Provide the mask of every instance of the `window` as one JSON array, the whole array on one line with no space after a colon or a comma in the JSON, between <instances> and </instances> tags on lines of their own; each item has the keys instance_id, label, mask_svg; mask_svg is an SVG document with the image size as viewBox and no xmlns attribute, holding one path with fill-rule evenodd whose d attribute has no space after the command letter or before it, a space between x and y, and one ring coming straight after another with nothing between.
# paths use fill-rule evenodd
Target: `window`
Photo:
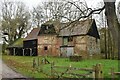
<instances>
[{"instance_id":1,"label":"window","mask_svg":"<svg viewBox=\"0 0 120 80\"><path fill-rule=\"evenodd\" d=\"M48 47L46 46L45 45L44 50L48 50Z\"/></svg>"},{"instance_id":2,"label":"window","mask_svg":"<svg viewBox=\"0 0 120 80\"><path fill-rule=\"evenodd\" d=\"M68 39L69 38L65 37L63 39L63 45L67 45L68 43Z\"/></svg>"},{"instance_id":3,"label":"window","mask_svg":"<svg viewBox=\"0 0 120 80\"><path fill-rule=\"evenodd\" d=\"M68 37L68 42L69 42L73 41L73 37Z\"/></svg>"},{"instance_id":4,"label":"window","mask_svg":"<svg viewBox=\"0 0 120 80\"><path fill-rule=\"evenodd\" d=\"M63 37L63 45L68 45L68 42L72 42L73 41L73 37L71 36L69 37Z\"/></svg>"}]
</instances>

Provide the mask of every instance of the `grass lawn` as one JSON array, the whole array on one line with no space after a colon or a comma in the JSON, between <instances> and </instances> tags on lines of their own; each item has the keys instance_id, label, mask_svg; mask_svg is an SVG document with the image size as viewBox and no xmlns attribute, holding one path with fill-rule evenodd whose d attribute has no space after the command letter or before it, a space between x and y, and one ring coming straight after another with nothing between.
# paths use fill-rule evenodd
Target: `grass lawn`
<instances>
[{"instance_id":1,"label":"grass lawn","mask_svg":"<svg viewBox=\"0 0 120 80\"><path fill-rule=\"evenodd\" d=\"M48 78L51 76L47 76L49 75L51 74L50 69L51 65L49 64L43 65L39 67L42 67L43 71L43 74L42 72L37 71L36 72L34 68L32 68L32 62L33 58L39 58L37 57L23 56L11 56L3 55L3 57L2 57L4 62L9 66L15 70L21 73L26 76L30 77L39 78ZM104 78L109 78L112 76L108 73L110 73L111 67L114 67L115 71L118 71L118 61L116 60L100 59L99 60L97 59L84 60L77 62L72 62L68 60L70 59L66 58L59 58L51 57L47 57L47 58L50 62L54 61L55 63L55 65L62 66L67 66L71 65L72 67L81 68L87 67L88 68L92 68L92 66L98 63L101 63L103 67L103 70ZM41 59L39 60L42 60L42 57L38 57ZM44 72L45 73L46 73L45 75ZM49 74L47 75L46 74L47 74Z\"/></svg>"}]
</instances>

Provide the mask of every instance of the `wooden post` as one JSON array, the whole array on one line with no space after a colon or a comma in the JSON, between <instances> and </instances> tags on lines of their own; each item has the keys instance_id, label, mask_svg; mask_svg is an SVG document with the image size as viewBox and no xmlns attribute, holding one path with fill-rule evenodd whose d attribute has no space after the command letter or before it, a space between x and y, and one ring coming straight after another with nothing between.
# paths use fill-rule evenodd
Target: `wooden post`
<instances>
[{"instance_id":1,"label":"wooden post","mask_svg":"<svg viewBox=\"0 0 120 80\"><path fill-rule=\"evenodd\" d=\"M32 56L32 49L30 47L29 51L30 49L30 56Z\"/></svg>"},{"instance_id":2,"label":"wooden post","mask_svg":"<svg viewBox=\"0 0 120 80\"><path fill-rule=\"evenodd\" d=\"M23 51L23 57L24 55L24 49L22 49Z\"/></svg>"},{"instance_id":3,"label":"wooden post","mask_svg":"<svg viewBox=\"0 0 120 80\"><path fill-rule=\"evenodd\" d=\"M36 65L35 58L33 58L33 67L34 69Z\"/></svg>"},{"instance_id":4,"label":"wooden post","mask_svg":"<svg viewBox=\"0 0 120 80\"><path fill-rule=\"evenodd\" d=\"M103 69L102 64L99 64L99 78L102 78L103 80Z\"/></svg>"},{"instance_id":5,"label":"wooden post","mask_svg":"<svg viewBox=\"0 0 120 80\"><path fill-rule=\"evenodd\" d=\"M51 75L53 78L54 74L53 70L54 66L54 62L52 62L51 65Z\"/></svg>"},{"instance_id":6,"label":"wooden post","mask_svg":"<svg viewBox=\"0 0 120 80\"><path fill-rule=\"evenodd\" d=\"M44 68L43 60L40 60L40 58L38 58L38 67L41 73L42 71L43 73L43 66Z\"/></svg>"},{"instance_id":7,"label":"wooden post","mask_svg":"<svg viewBox=\"0 0 120 80\"><path fill-rule=\"evenodd\" d=\"M71 63L69 66L69 74L71 71ZM72 76L70 73L70 78Z\"/></svg>"},{"instance_id":8,"label":"wooden post","mask_svg":"<svg viewBox=\"0 0 120 80\"><path fill-rule=\"evenodd\" d=\"M38 58L38 67L39 65L39 56Z\"/></svg>"},{"instance_id":9,"label":"wooden post","mask_svg":"<svg viewBox=\"0 0 120 80\"><path fill-rule=\"evenodd\" d=\"M102 76L103 74L102 69L102 65L100 64L96 64L95 69L95 77L97 80L101 79L100 80L104 77Z\"/></svg>"},{"instance_id":10,"label":"wooden post","mask_svg":"<svg viewBox=\"0 0 120 80\"><path fill-rule=\"evenodd\" d=\"M93 69L94 71L92 73L92 78L95 78L95 65L93 65Z\"/></svg>"},{"instance_id":11,"label":"wooden post","mask_svg":"<svg viewBox=\"0 0 120 80\"><path fill-rule=\"evenodd\" d=\"M95 78L98 78L99 76L98 65L97 63L95 66Z\"/></svg>"},{"instance_id":12,"label":"wooden post","mask_svg":"<svg viewBox=\"0 0 120 80\"><path fill-rule=\"evenodd\" d=\"M14 55L15 57L15 48L13 48Z\"/></svg>"}]
</instances>

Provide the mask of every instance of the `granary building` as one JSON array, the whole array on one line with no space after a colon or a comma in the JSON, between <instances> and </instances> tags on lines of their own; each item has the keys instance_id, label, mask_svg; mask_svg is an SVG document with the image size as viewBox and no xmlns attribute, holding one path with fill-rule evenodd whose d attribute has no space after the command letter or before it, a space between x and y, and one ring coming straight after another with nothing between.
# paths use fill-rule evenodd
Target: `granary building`
<instances>
[{"instance_id":1,"label":"granary building","mask_svg":"<svg viewBox=\"0 0 120 80\"><path fill-rule=\"evenodd\" d=\"M24 40L23 42L24 54L34 55L43 56L55 56L68 57L74 55L79 55L83 57L84 58L89 58L89 57L94 55L95 54L99 54L100 52L100 40L99 42L100 37L98 32L95 20L86 19L88 20L77 21L73 23L61 23L57 21L49 21L43 24L42 24L40 28L33 28L33 29L27 36Z\"/></svg>"},{"instance_id":2,"label":"granary building","mask_svg":"<svg viewBox=\"0 0 120 80\"><path fill-rule=\"evenodd\" d=\"M36 55L45 56L58 56L67 57L73 55L80 55L85 58L87 58L95 54L99 54L100 52L100 45L99 40L100 38L95 21L96 20L92 20L88 19L89 20L77 21L73 23L62 23L51 21L41 25L41 28L34 28L29 35L25 38L24 43L24 47L27 48L31 47Z\"/></svg>"}]
</instances>

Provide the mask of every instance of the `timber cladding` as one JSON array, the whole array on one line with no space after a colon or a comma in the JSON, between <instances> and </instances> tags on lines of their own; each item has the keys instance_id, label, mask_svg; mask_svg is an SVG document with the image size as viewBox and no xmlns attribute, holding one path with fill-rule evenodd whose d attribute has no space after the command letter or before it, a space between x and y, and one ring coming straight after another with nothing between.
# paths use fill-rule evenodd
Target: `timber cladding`
<instances>
[{"instance_id":1,"label":"timber cladding","mask_svg":"<svg viewBox=\"0 0 120 80\"><path fill-rule=\"evenodd\" d=\"M37 39L32 39L34 40L27 40L23 41L24 50L24 54L29 55L27 56L31 55L32 53L32 56L34 56L38 55L37 49L37 45L38 43ZM31 53L31 54L30 54L30 53Z\"/></svg>"}]
</instances>

